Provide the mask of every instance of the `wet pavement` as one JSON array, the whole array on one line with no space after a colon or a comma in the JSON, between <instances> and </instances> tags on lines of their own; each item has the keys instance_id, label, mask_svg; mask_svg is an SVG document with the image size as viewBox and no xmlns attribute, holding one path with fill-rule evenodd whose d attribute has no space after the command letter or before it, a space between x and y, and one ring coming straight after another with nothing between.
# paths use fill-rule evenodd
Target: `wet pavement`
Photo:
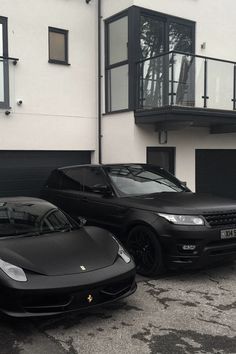
<instances>
[{"instance_id":1,"label":"wet pavement","mask_svg":"<svg viewBox=\"0 0 236 354\"><path fill-rule=\"evenodd\" d=\"M147 279L138 277L138 290L134 295L117 303L94 310L86 314L75 313L52 318L14 319L0 318L0 354L61 354L94 353L98 354L115 353L154 353L169 354L198 353L236 354L236 262L223 266L192 272L168 274L157 279Z\"/></svg>"}]
</instances>

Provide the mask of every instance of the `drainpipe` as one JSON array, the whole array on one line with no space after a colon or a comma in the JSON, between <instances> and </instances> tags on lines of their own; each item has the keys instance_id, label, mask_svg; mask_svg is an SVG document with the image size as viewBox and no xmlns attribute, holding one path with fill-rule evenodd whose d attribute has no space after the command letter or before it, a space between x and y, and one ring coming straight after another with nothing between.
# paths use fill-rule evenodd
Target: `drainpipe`
<instances>
[{"instance_id":1,"label":"drainpipe","mask_svg":"<svg viewBox=\"0 0 236 354\"><path fill-rule=\"evenodd\" d=\"M102 162L102 132L101 128L102 114L102 86L101 63L101 27L102 23L101 8L101 0L98 0L98 10L97 14L98 32L98 161L100 165Z\"/></svg>"}]
</instances>

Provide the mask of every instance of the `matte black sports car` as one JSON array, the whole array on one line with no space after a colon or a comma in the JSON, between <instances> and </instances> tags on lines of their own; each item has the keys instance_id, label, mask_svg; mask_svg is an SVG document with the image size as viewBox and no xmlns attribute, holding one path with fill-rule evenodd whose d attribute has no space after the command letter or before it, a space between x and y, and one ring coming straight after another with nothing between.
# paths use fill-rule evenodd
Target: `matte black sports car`
<instances>
[{"instance_id":1,"label":"matte black sports car","mask_svg":"<svg viewBox=\"0 0 236 354\"><path fill-rule=\"evenodd\" d=\"M197 268L209 263L235 259L236 255L236 201L208 195L193 193L171 174L156 166L145 164L119 164L115 165L91 165L64 167L53 171L47 182L42 195L74 216L81 215L87 219L88 223L106 228L115 233L133 256L139 273L146 275L161 273L166 266L173 268Z\"/></svg>"},{"instance_id":2,"label":"matte black sports car","mask_svg":"<svg viewBox=\"0 0 236 354\"><path fill-rule=\"evenodd\" d=\"M82 227L76 222L53 205L40 199L18 197L0 199L0 311L6 314L14 316L33 316L57 314L69 311L85 309L122 298L133 293L136 289L135 276L135 267L134 263L129 255L112 235L108 231L94 227Z\"/></svg>"}]
</instances>

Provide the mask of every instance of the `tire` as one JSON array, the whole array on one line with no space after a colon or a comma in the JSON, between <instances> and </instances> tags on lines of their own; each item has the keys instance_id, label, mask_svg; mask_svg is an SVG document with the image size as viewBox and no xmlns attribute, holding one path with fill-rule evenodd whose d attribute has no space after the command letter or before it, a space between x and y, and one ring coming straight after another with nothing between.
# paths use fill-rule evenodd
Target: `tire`
<instances>
[{"instance_id":1,"label":"tire","mask_svg":"<svg viewBox=\"0 0 236 354\"><path fill-rule=\"evenodd\" d=\"M163 255L161 246L157 236L153 230L147 226L143 225L136 226L129 232L127 242L127 248L130 253L134 259L136 265L137 273L148 277L158 275L164 273L165 269L163 262Z\"/></svg>"}]
</instances>

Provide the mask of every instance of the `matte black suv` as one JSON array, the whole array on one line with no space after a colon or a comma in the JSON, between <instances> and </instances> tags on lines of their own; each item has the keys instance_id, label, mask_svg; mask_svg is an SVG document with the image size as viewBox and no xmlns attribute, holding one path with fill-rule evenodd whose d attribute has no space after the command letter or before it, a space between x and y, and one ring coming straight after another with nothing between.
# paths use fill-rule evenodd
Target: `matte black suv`
<instances>
[{"instance_id":1,"label":"matte black suv","mask_svg":"<svg viewBox=\"0 0 236 354\"><path fill-rule=\"evenodd\" d=\"M57 169L52 172L42 192L42 197L56 204L74 217L82 216L87 219L89 224L97 225L108 229L120 239L134 257L138 273L150 276L162 272L165 265L174 268L182 266L186 268L196 268L212 262L223 260L232 260L236 258L236 201L208 195L193 193L173 176L161 168L152 165L142 164L116 164L114 165L93 165L71 166Z\"/></svg>"}]
</instances>

